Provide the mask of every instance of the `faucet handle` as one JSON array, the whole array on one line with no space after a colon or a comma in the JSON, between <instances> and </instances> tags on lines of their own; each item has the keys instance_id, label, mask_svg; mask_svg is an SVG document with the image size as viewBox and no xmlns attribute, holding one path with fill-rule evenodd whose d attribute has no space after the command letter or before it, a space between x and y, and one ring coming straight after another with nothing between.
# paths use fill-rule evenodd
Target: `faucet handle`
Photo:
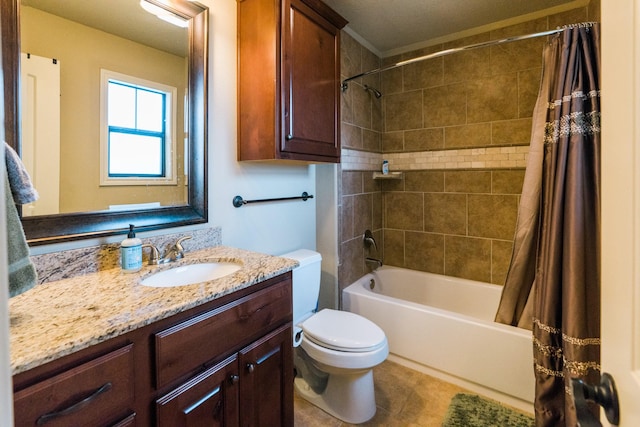
<instances>
[{"instance_id":1,"label":"faucet handle","mask_svg":"<svg viewBox=\"0 0 640 427\"><path fill-rule=\"evenodd\" d=\"M150 248L150 254L149 258L148 265L158 265L160 261L159 251L154 245L150 244L144 244L143 243L142 248Z\"/></svg>"},{"instance_id":2,"label":"faucet handle","mask_svg":"<svg viewBox=\"0 0 640 427\"><path fill-rule=\"evenodd\" d=\"M363 241L366 247L370 247L372 244L374 248L377 253L377 245L372 233L369 229L367 229L364 234Z\"/></svg>"},{"instance_id":3,"label":"faucet handle","mask_svg":"<svg viewBox=\"0 0 640 427\"><path fill-rule=\"evenodd\" d=\"M179 259L184 257L184 249L181 243L187 240L192 239L192 236L188 235L190 236L185 236L178 239L174 246L176 259Z\"/></svg>"}]
</instances>

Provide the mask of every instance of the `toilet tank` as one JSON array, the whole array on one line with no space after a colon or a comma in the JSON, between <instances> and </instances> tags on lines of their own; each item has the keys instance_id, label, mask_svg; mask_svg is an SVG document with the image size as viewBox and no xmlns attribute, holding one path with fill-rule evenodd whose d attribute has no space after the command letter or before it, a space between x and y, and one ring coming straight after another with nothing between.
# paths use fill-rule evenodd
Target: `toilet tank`
<instances>
[{"instance_id":1,"label":"toilet tank","mask_svg":"<svg viewBox=\"0 0 640 427\"><path fill-rule=\"evenodd\" d=\"M310 316L317 308L320 287L321 269L321 254L311 250L305 249L301 249L281 255L282 257L294 259L300 263L299 267L295 268L292 272L293 314L293 323L295 326Z\"/></svg>"}]
</instances>

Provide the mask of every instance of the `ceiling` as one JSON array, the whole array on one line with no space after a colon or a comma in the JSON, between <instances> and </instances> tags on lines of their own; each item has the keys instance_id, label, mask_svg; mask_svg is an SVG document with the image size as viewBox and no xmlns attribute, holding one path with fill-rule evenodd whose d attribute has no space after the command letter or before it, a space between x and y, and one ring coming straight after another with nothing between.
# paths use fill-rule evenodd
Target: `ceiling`
<instances>
[{"instance_id":1,"label":"ceiling","mask_svg":"<svg viewBox=\"0 0 640 427\"><path fill-rule=\"evenodd\" d=\"M440 42L449 35L465 35L486 31L486 26L498 23L510 24L531 19L536 14L549 9L564 10L588 4L589 0L323 0L350 22L345 29L378 55L384 57ZM166 23L143 11L138 0L21 0L22 4L42 9L75 21L135 40L141 43L182 55L186 46L186 31Z\"/></svg>"},{"instance_id":2,"label":"ceiling","mask_svg":"<svg viewBox=\"0 0 640 427\"><path fill-rule=\"evenodd\" d=\"M531 15L550 8L568 9L588 4L588 0L323 0L330 6L348 20L347 31L368 43L368 47L380 56L385 57L420 47L420 43L445 37L453 34L466 32L505 20L510 24L530 19Z\"/></svg>"},{"instance_id":3,"label":"ceiling","mask_svg":"<svg viewBox=\"0 0 640 427\"><path fill-rule=\"evenodd\" d=\"M139 0L21 0L21 6L30 6L75 22L91 27L158 49L180 56L186 56L188 48L187 30L170 24L143 10L140 6Z\"/></svg>"}]
</instances>

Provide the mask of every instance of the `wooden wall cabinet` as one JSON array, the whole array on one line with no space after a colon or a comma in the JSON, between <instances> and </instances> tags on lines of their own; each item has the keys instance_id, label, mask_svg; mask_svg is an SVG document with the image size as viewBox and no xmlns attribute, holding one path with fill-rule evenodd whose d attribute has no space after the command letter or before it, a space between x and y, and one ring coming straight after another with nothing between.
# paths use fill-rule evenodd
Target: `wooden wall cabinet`
<instances>
[{"instance_id":1,"label":"wooden wall cabinet","mask_svg":"<svg viewBox=\"0 0 640 427\"><path fill-rule=\"evenodd\" d=\"M293 426L293 365L292 342L291 272L277 277L96 345L29 371L14 376L14 414L16 427L41 425L50 426L144 426L173 427L203 425L212 426Z\"/></svg>"},{"instance_id":2,"label":"wooden wall cabinet","mask_svg":"<svg viewBox=\"0 0 640 427\"><path fill-rule=\"evenodd\" d=\"M340 31L348 22L319 0L238 0L238 160L294 160L306 162L340 162Z\"/></svg>"}]
</instances>

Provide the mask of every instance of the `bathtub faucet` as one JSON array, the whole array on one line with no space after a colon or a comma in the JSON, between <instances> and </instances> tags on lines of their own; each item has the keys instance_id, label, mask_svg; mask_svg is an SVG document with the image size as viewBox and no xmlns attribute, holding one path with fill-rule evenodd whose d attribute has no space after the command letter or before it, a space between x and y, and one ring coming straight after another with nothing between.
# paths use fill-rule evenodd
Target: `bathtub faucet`
<instances>
[{"instance_id":1,"label":"bathtub faucet","mask_svg":"<svg viewBox=\"0 0 640 427\"><path fill-rule=\"evenodd\" d=\"M363 240L365 247L369 248L371 245L374 248L377 253L377 245L372 233L369 229L367 229L364 234Z\"/></svg>"},{"instance_id":2,"label":"bathtub faucet","mask_svg":"<svg viewBox=\"0 0 640 427\"><path fill-rule=\"evenodd\" d=\"M380 267L382 267L383 263L382 260L374 258L367 257L366 256L365 261L367 265L374 264L376 264L375 265L374 269Z\"/></svg>"}]
</instances>

